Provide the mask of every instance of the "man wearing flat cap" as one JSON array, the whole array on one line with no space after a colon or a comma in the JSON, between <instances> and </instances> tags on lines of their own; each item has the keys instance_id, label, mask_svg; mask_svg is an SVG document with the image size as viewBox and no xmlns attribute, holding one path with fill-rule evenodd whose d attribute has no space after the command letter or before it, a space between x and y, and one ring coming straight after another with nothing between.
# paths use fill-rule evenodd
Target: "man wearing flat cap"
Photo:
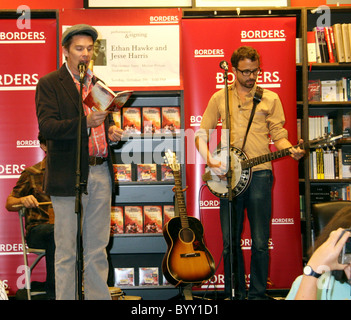
<instances>
[{"instance_id":1,"label":"man wearing flat cap","mask_svg":"<svg viewBox=\"0 0 351 320\"><path fill-rule=\"evenodd\" d=\"M47 163L44 181L44 190L51 198L55 214L55 238L56 252L55 259L56 299L68 300L77 298L76 283L76 256L77 216L75 212L78 127L79 123L79 98L81 81L83 85L82 92L83 100L88 95L97 80L88 66L94 51L94 43L98 36L96 29L86 24L79 24L68 28L62 35L62 48L66 61L59 69L46 75L39 80L36 91L36 108L39 127L40 131L47 140ZM93 111L83 103L81 127L81 183L83 187L81 199L82 207L82 228L84 272L84 299L110 299L110 294L107 286L108 266L106 249L109 239L111 197L114 187L113 171L109 141L120 141L122 133L122 129L116 127L110 114L106 112ZM84 80L79 72L83 72Z\"/></svg>"}]
</instances>

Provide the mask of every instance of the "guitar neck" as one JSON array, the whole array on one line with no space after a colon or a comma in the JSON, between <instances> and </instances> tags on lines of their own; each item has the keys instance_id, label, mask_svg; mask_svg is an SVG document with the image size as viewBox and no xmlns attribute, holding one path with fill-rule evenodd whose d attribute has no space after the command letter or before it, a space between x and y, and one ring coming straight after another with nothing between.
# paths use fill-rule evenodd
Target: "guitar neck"
<instances>
[{"instance_id":1,"label":"guitar neck","mask_svg":"<svg viewBox=\"0 0 351 320\"><path fill-rule=\"evenodd\" d=\"M175 192L178 208L180 218L181 222L182 228L189 228L189 223L187 213L184 196L183 194L181 180L180 175L180 171L173 170L173 172L175 183Z\"/></svg>"},{"instance_id":2,"label":"guitar neck","mask_svg":"<svg viewBox=\"0 0 351 320\"><path fill-rule=\"evenodd\" d=\"M274 160L290 155L290 151L291 147L288 148L280 150L270 153L242 161L241 163L242 169L247 169L260 164ZM307 144L308 143L306 143L298 145L292 147L297 148L295 147L305 148Z\"/></svg>"}]
</instances>

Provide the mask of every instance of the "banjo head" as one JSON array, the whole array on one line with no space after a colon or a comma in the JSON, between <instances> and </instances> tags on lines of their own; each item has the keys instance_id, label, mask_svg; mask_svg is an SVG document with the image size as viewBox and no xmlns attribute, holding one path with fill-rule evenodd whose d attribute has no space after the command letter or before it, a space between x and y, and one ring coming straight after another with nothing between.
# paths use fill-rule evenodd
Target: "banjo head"
<instances>
[{"instance_id":1,"label":"banjo head","mask_svg":"<svg viewBox=\"0 0 351 320\"><path fill-rule=\"evenodd\" d=\"M248 158L245 153L241 150L232 146L230 149L231 160L232 174L232 194L234 198L246 190L251 180L251 168L246 169L242 169L241 164L241 160L247 160ZM206 183L210 191L216 196L222 198L228 198L227 180L221 180L218 176L214 174L208 166L205 167L205 173L210 174L211 178L207 179ZM217 150L213 152L212 156L216 159L224 163L227 163L227 148L217 149ZM226 165L227 169L228 169L228 164Z\"/></svg>"}]
</instances>

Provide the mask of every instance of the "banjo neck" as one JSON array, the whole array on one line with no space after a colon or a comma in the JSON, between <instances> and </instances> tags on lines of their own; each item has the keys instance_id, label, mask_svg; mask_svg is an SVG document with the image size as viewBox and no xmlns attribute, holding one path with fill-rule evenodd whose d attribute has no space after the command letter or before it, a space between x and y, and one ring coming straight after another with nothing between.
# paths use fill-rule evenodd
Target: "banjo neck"
<instances>
[{"instance_id":1,"label":"banjo neck","mask_svg":"<svg viewBox=\"0 0 351 320\"><path fill-rule=\"evenodd\" d=\"M319 148L329 148L329 146L334 146L337 140L342 138L342 135L332 137L331 133L328 138L315 139L284 149L249 159L246 155L243 150L235 147L231 147L231 155L233 156L235 175L238 179L235 181L235 185L232 186L232 192L234 197L238 196L246 190L250 183L251 179L251 172L250 168L257 165L290 155L290 149L298 147L302 149ZM228 197L228 188L224 180L212 178L211 170L207 165L206 172L203 176L203 179L206 183L212 193L220 198L224 198ZM213 156L217 156L221 153L221 149L217 149Z\"/></svg>"},{"instance_id":2,"label":"banjo neck","mask_svg":"<svg viewBox=\"0 0 351 320\"><path fill-rule=\"evenodd\" d=\"M290 155L290 151L288 151L292 148L291 147L287 148L270 153L256 157L250 159L244 160L241 161L242 170L243 169L247 169L260 164L271 161ZM299 147L301 148L305 148L305 143L293 146L293 148Z\"/></svg>"}]
</instances>

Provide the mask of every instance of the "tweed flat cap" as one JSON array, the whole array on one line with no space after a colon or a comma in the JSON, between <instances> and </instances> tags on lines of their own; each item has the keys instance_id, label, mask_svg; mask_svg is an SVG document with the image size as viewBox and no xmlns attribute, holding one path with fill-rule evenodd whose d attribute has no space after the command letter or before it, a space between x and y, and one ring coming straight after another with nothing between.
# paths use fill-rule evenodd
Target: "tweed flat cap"
<instances>
[{"instance_id":1,"label":"tweed flat cap","mask_svg":"<svg viewBox=\"0 0 351 320\"><path fill-rule=\"evenodd\" d=\"M70 38L75 35L80 34L87 34L91 36L92 36L94 42L95 42L98 36L98 33L96 29L89 25L85 24L79 24L72 26L65 31L62 36L62 45L64 45L67 41Z\"/></svg>"}]
</instances>

